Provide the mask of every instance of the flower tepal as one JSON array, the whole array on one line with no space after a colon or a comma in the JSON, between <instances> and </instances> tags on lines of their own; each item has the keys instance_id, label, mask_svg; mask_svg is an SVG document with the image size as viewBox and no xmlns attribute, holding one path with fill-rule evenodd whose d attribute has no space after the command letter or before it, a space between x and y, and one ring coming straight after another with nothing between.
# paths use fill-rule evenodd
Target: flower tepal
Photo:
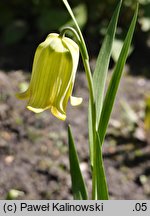
<instances>
[{"instance_id":1,"label":"flower tepal","mask_svg":"<svg viewBox=\"0 0 150 216\"><path fill-rule=\"evenodd\" d=\"M53 33L48 35L45 41L39 45L36 51L33 64L31 79L28 89L25 92L17 94L19 99L27 99L28 101L27 108L35 113L39 113L45 110L50 109L53 115L62 120L66 120L66 109L69 98L71 103L73 106L78 105L82 102L82 98L72 97L71 95L74 84L75 76L78 64L79 58L79 48L77 44L71 39L64 36L60 36Z\"/></svg>"}]
</instances>

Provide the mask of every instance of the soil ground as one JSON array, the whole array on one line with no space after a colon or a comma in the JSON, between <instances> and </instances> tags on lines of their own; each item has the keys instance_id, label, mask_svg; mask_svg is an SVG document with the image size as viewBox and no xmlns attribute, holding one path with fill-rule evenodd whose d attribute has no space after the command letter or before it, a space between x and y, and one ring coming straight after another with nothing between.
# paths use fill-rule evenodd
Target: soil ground
<instances>
[{"instance_id":1,"label":"soil ground","mask_svg":"<svg viewBox=\"0 0 150 216\"><path fill-rule=\"evenodd\" d=\"M6 199L10 190L15 189L23 192L16 199L72 199L71 190L71 182L69 174L68 148L67 139L67 128L68 122L72 127L73 133L76 143L81 165L81 169L88 187L89 193L91 192L91 174L89 168L88 136L87 119L87 114L88 94L86 81L84 73L78 73L75 86L74 94L83 97L83 102L81 106L72 108L69 104L67 112L67 121L64 122L57 120L48 110L40 114L35 114L25 108L26 102L17 100L14 94L26 86L30 75L22 71L9 71L11 72L0 71L0 199ZM109 187L110 199L150 199L150 149L149 134L145 132L143 125L144 112L145 108L145 96L150 90L150 80L140 77L135 77L125 74L122 79L117 97L111 118L104 145L103 152L106 174ZM135 113L136 121L132 120Z\"/></svg>"}]
</instances>

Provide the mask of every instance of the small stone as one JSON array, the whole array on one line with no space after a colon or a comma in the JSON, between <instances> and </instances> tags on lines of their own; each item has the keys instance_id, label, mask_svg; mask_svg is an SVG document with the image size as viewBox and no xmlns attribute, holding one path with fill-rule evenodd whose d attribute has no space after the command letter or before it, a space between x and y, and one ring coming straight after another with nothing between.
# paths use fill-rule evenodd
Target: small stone
<instances>
[{"instance_id":1,"label":"small stone","mask_svg":"<svg viewBox=\"0 0 150 216\"><path fill-rule=\"evenodd\" d=\"M10 155L6 156L4 160L7 165L10 165L14 160L14 156Z\"/></svg>"}]
</instances>

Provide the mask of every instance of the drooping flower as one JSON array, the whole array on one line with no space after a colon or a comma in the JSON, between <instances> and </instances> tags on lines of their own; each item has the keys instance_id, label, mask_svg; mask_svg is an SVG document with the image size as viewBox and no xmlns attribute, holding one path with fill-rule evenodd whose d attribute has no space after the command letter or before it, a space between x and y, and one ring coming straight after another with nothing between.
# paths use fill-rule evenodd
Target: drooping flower
<instances>
[{"instance_id":1,"label":"drooping flower","mask_svg":"<svg viewBox=\"0 0 150 216\"><path fill-rule=\"evenodd\" d=\"M74 84L75 76L78 64L79 58L79 48L77 44L71 39L66 37L65 36L61 37L57 34L52 33L48 35L45 41L39 45L36 51L33 64L31 79L28 89L25 92L17 94L18 99L28 99L27 108L35 113L39 113L45 110L50 109L53 115L62 120L66 120L66 109L69 98L72 105L74 106L78 105L82 102L82 98L79 98L71 96Z\"/></svg>"}]
</instances>

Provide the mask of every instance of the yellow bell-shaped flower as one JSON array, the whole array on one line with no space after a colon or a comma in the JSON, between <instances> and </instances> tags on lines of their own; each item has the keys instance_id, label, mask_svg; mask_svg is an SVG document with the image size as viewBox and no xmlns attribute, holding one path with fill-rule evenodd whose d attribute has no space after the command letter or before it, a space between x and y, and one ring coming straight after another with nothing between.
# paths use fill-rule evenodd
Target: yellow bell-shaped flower
<instances>
[{"instance_id":1,"label":"yellow bell-shaped flower","mask_svg":"<svg viewBox=\"0 0 150 216\"><path fill-rule=\"evenodd\" d=\"M65 37L66 36L61 37L57 34L52 33L48 35L45 41L39 45L36 51L33 64L31 80L28 88L25 92L17 94L18 99L28 99L27 108L35 113L39 113L45 110L50 109L53 115L62 120L66 120L66 108L69 98L73 106L78 105L82 102L82 98L77 98L71 96L75 78L77 68L79 59L79 47L74 41L69 38Z\"/></svg>"}]
</instances>

